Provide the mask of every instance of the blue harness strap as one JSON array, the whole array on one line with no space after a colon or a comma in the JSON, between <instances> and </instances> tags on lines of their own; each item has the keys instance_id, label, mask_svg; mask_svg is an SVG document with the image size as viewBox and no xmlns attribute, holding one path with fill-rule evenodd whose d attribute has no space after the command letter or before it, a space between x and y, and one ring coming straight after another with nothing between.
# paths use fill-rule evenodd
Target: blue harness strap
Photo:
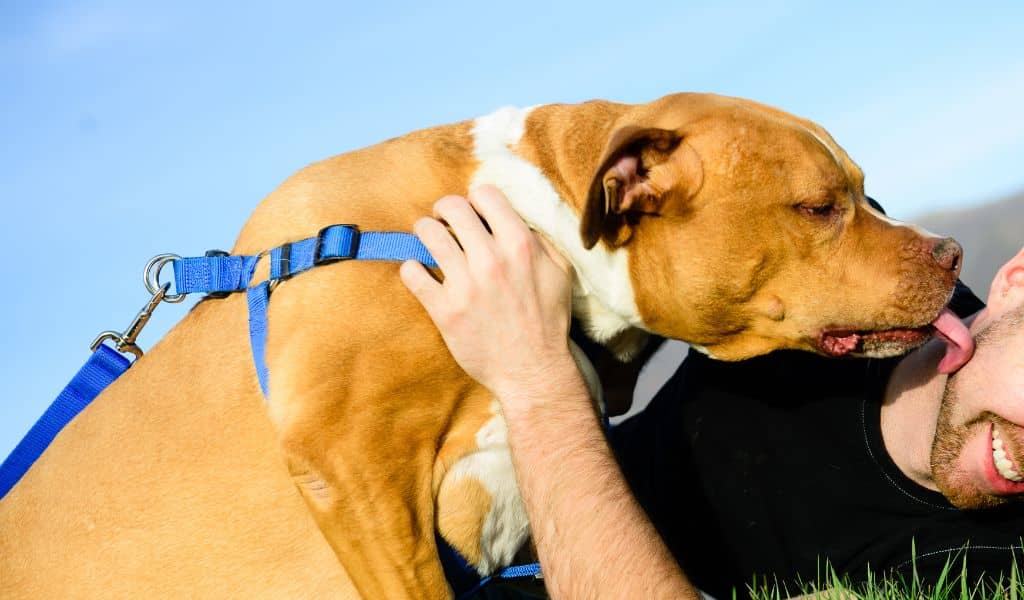
<instances>
[{"instance_id":1,"label":"blue harness strap","mask_svg":"<svg viewBox=\"0 0 1024 600\"><path fill-rule=\"evenodd\" d=\"M262 255L270 254L270 281L277 281L286 279L319 265L344 260L374 260L393 261L416 260L429 267L436 268L437 264L426 248L414 235L401 232L361 232L354 225L333 225L323 229L314 237L285 244L258 255L250 256L211 255L176 259L173 263L176 293L217 293L242 291L248 288L256 266Z\"/></svg>"},{"instance_id":2,"label":"blue harness strap","mask_svg":"<svg viewBox=\"0 0 1024 600\"><path fill-rule=\"evenodd\" d=\"M258 260L257 256L242 256L208 255L209 256L183 258L173 261L176 293L218 293L242 291L247 287Z\"/></svg>"},{"instance_id":3,"label":"blue harness strap","mask_svg":"<svg viewBox=\"0 0 1024 600\"><path fill-rule=\"evenodd\" d=\"M400 261L414 259L429 267L438 267L429 252L413 234L399 232L361 232L355 225L336 225L323 228L315 237L283 245L270 251L271 279L250 288L249 284L258 261L265 253L253 256L234 256L213 252L202 257L176 258L173 262L176 296L192 293L214 294L246 291L250 312L250 334L257 373L264 395L268 393L265 354L267 323L267 306L272 283L323 264L347 259ZM88 360L0 466L0 500L6 495L36 461L62 429L132 364L129 360L107 345L99 344Z\"/></svg>"},{"instance_id":4,"label":"blue harness strap","mask_svg":"<svg viewBox=\"0 0 1024 600\"><path fill-rule=\"evenodd\" d=\"M265 398L269 392L269 375L265 356L268 325L267 309L272 290L277 283L318 266L345 260L418 261L427 267L436 268L437 264L424 245L412 234L400 232L361 232L355 225L333 225L320 230L316 236L280 246L253 256L232 256L219 251L212 251L201 257L174 257L172 264L175 276L175 296L181 298L190 293L224 294L245 291L247 298L251 347L258 380ZM0 501L7 494L37 460L61 430L107 387L133 364L117 351L100 343L86 363L7 458L0 467ZM540 576L539 563L510 567L483 579L457 552L438 535L438 549L447 575L454 588L461 589L460 598L467 598L494 580ZM253 286L251 281L259 260L269 255L270 278ZM162 293L152 300L150 310L163 298ZM159 280L159 267L154 279Z\"/></svg>"},{"instance_id":5,"label":"blue harness strap","mask_svg":"<svg viewBox=\"0 0 1024 600\"><path fill-rule=\"evenodd\" d=\"M246 293L249 312L249 324L251 348L260 387L265 398L269 397L269 375L265 357L266 340L268 323L267 314L267 307L269 300L269 292L270 282L263 282L257 286L248 289Z\"/></svg>"},{"instance_id":6,"label":"blue harness strap","mask_svg":"<svg viewBox=\"0 0 1024 600\"><path fill-rule=\"evenodd\" d=\"M542 578L540 563L532 563L507 567L489 576L481 577L468 561L438 533L434 533L439 556L447 580L452 588L457 600L468 600L485 587L491 582L530 578L537 579Z\"/></svg>"},{"instance_id":7,"label":"blue harness strap","mask_svg":"<svg viewBox=\"0 0 1024 600\"><path fill-rule=\"evenodd\" d=\"M252 256L232 256L209 253L205 256L176 259L173 264L176 293L225 293L246 291L249 312L250 342L259 383L265 398L269 393L269 373L265 359L266 340L268 325L267 310L270 294L275 284L320 265L346 260L374 260L393 261L416 260L428 267L436 268L437 264L426 248L415 235L402 232L361 232L356 225L332 225L320 230L316 236L276 247L267 252ZM269 255L270 275L268 280L251 287L250 283L257 264L263 255Z\"/></svg>"},{"instance_id":8,"label":"blue harness strap","mask_svg":"<svg viewBox=\"0 0 1024 600\"><path fill-rule=\"evenodd\" d=\"M109 346L101 344L19 443L0 466L0 501L12 489L41 455L67 423L73 419L100 393L129 368L131 362Z\"/></svg>"},{"instance_id":9,"label":"blue harness strap","mask_svg":"<svg viewBox=\"0 0 1024 600\"><path fill-rule=\"evenodd\" d=\"M490 576L484 577L474 586L464 593L457 595L458 600L467 600L471 598L490 583L500 581L507 581L530 578L535 579L542 579L542 574L540 563L532 563L528 564L507 567Z\"/></svg>"}]
</instances>

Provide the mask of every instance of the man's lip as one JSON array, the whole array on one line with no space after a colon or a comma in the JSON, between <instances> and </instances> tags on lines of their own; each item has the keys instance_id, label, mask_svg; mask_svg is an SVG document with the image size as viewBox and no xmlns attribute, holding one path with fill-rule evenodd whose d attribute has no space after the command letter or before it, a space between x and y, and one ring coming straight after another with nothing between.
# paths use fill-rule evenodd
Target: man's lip
<instances>
[{"instance_id":1,"label":"man's lip","mask_svg":"<svg viewBox=\"0 0 1024 600\"><path fill-rule=\"evenodd\" d=\"M1001 476L996 469L992 448L992 435L995 424L989 422L989 426L985 429L986 435L984 447L986 452L986 456L983 462L983 470L987 481L991 487L993 492L998 495L1014 495L1024 493L1024 482L1017 483L1009 480Z\"/></svg>"}]
</instances>

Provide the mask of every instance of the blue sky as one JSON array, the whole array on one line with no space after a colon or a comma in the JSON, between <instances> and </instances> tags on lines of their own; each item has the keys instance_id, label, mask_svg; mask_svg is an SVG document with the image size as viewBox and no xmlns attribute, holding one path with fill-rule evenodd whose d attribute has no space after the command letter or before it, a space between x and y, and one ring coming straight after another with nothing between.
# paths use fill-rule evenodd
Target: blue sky
<instances>
[{"instance_id":1,"label":"blue sky","mask_svg":"<svg viewBox=\"0 0 1024 600\"><path fill-rule=\"evenodd\" d=\"M125 327L146 298L138 273L150 256L164 251L193 255L212 247L229 247L250 210L290 173L310 162L423 127L482 115L502 106L605 98L640 103L674 91L709 91L757 99L817 121L827 128L867 173L867 189L900 219L995 198L1024 188L1024 41L1024 3L853 3L782 1L699 3L616 2L306 3L110 2L0 2L0 170L1 235L12 259L0 263L0 304L7 342L0 350L0 456L5 456L88 355L88 344L99 330ZM183 305L164 305L140 340L147 348L187 311Z\"/></svg>"}]
</instances>

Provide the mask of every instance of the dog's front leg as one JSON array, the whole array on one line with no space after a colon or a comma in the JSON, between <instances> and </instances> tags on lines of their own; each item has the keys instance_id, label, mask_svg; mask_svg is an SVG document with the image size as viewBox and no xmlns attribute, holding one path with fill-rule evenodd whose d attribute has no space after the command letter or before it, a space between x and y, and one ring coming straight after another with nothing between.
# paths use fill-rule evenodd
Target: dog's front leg
<instances>
[{"instance_id":1,"label":"dog's front leg","mask_svg":"<svg viewBox=\"0 0 1024 600\"><path fill-rule=\"evenodd\" d=\"M318 525L361 595L372 600L396 598L439 599L452 596L435 545L435 499L439 483L438 456L458 407L478 385L466 376L447 352L437 330L415 299L401 287L395 263L344 264L339 262L288 280L275 292L269 307L266 361L269 372L268 413L277 430L285 462Z\"/></svg>"},{"instance_id":2,"label":"dog's front leg","mask_svg":"<svg viewBox=\"0 0 1024 600\"><path fill-rule=\"evenodd\" d=\"M394 425L381 415L367 419L366 411L374 412L374 399L362 399L370 403L361 416L343 410L329 399L304 396L302 415L281 424L281 443L288 469L320 528L363 598L383 599L400 598L449 598L450 593L435 547L431 473L436 443L413 437L394 442Z\"/></svg>"}]
</instances>

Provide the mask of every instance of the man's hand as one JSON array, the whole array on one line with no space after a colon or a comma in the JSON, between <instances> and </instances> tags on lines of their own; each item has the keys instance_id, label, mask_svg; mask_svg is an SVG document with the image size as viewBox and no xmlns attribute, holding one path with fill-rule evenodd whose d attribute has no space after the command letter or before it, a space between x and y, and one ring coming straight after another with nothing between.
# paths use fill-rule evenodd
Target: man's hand
<instances>
[{"instance_id":1,"label":"man's hand","mask_svg":"<svg viewBox=\"0 0 1024 600\"><path fill-rule=\"evenodd\" d=\"M578 376L567 342L571 304L571 265L545 241L531 231L496 188L487 185L470 191L468 199L448 195L434 205L434 218L422 218L413 229L436 260L445 278L440 284L418 262L408 261L400 269L402 281L423 305L441 333L452 354L465 371L500 398L528 400L541 382L548 390L552 379L563 380ZM439 219L448 224L449 232Z\"/></svg>"},{"instance_id":2,"label":"man's hand","mask_svg":"<svg viewBox=\"0 0 1024 600\"><path fill-rule=\"evenodd\" d=\"M496 189L490 187L473 190L468 199L445 197L435 205L435 216L448 222L452 235L435 219L422 219L414 230L436 259L446 279L437 283L421 265L411 262L401 265L401 279L427 310L459 364L497 396L504 410L514 466L543 568L545 584L552 598L698 598L697 590L691 586L629 490L599 426L585 386L570 353L567 340L571 294L570 266L531 232ZM493 234L480 222L481 216L488 223Z\"/></svg>"}]
</instances>

